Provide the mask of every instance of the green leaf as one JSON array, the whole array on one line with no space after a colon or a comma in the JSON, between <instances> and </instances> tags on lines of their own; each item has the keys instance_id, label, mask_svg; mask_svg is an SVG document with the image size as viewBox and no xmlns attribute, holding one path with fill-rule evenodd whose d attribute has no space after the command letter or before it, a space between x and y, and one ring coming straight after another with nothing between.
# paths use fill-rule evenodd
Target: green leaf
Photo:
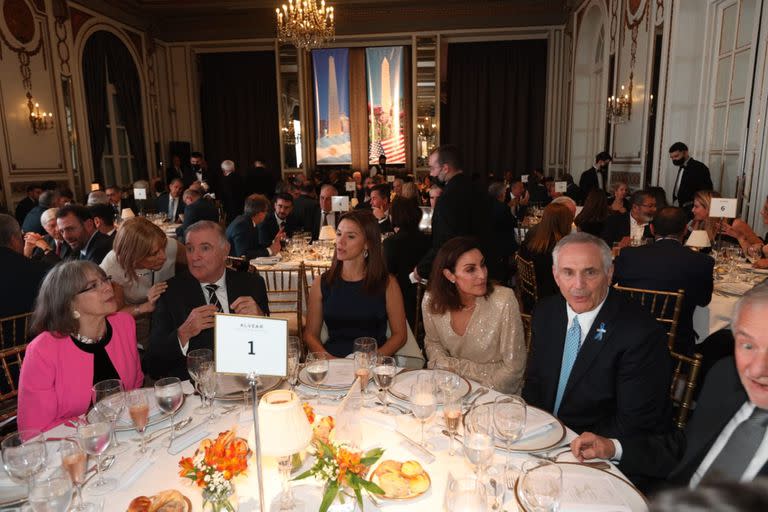
<instances>
[{"instance_id":1,"label":"green leaf","mask_svg":"<svg viewBox=\"0 0 768 512\"><path fill-rule=\"evenodd\" d=\"M333 481L328 483L327 487L322 500L319 510L319 512L327 512L327 511L334 499L338 493L339 487L337 481Z\"/></svg>"},{"instance_id":2,"label":"green leaf","mask_svg":"<svg viewBox=\"0 0 768 512\"><path fill-rule=\"evenodd\" d=\"M293 478L292 480L301 480L313 475L314 473L313 469L310 469Z\"/></svg>"},{"instance_id":3,"label":"green leaf","mask_svg":"<svg viewBox=\"0 0 768 512\"><path fill-rule=\"evenodd\" d=\"M369 492L374 494L383 495L385 491L376 484L370 481L365 480L361 479L359 484Z\"/></svg>"},{"instance_id":4,"label":"green leaf","mask_svg":"<svg viewBox=\"0 0 768 512\"><path fill-rule=\"evenodd\" d=\"M357 485L353 487L353 489L358 503L362 511L364 507L363 504L362 496L359 485Z\"/></svg>"}]
</instances>

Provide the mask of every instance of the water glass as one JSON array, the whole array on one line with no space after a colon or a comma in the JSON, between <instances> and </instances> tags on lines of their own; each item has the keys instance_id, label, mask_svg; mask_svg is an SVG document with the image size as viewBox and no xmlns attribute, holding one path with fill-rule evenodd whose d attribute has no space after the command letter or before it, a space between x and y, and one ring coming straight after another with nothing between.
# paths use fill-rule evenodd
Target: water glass
<instances>
[{"instance_id":1,"label":"water glass","mask_svg":"<svg viewBox=\"0 0 768 512\"><path fill-rule=\"evenodd\" d=\"M521 397L500 395L495 399L493 407L493 417L496 433L505 440L505 447L507 451L505 466L505 471L508 469L510 460L511 450L511 444L519 439L522 435L525 429L527 413L526 403Z\"/></svg>"},{"instance_id":2,"label":"water glass","mask_svg":"<svg viewBox=\"0 0 768 512\"><path fill-rule=\"evenodd\" d=\"M163 412L171 414L171 432L169 446L170 447L175 439L175 414L181 406L183 402L183 394L180 379L176 377L167 377L157 381L154 386L156 399L159 407Z\"/></svg>"},{"instance_id":3,"label":"water glass","mask_svg":"<svg viewBox=\"0 0 768 512\"><path fill-rule=\"evenodd\" d=\"M562 470L557 464L544 460L531 460L524 462L520 479L518 484L520 497L526 509L532 512L555 512L559 509L562 491Z\"/></svg>"},{"instance_id":4,"label":"water glass","mask_svg":"<svg viewBox=\"0 0 768 512\"><path fill-rule=\"evenodd\" d=\"M485 470L492 462L495 451L495 431L493 421L493 411L491 405L483 404L474 407L467 414L465 421L464 448L465 456L470 464L475 468L477 476L481 481L484 480Z\"/></svg>"},{"instance_id":5,"label":"water glass","mask_svg":"<svg viewBox=\"0 0 768 512\"><path fill-rule=\"evenodd\" d=\"M187 369L197 393L202 396L202 394L199 388L199 376L198 376L200 364L213 361L213 353L211 349L196 349L188 352L186 362L187 360ZM206 407L202 404L194 409L194 413L198 414L202 414L206 412Z\"/></svg>"},{"instance_id":6,"label":"water glass","mask_svg":"<svg viewBox=\"0 0 768 512\"><path fill-rule=\"evenodd\" d=\"M486 488L476 477L466 477L454 479L449 476L449 480L446 491L444 507L447 512L485 512L487 508Z\"/></svg>"},{"instance_id":7,"label":"water glass","mask_svg":"<svg viewBox=\"0 0 768 512\"><path fill-rule=\"evenodd\" d=\"M431 373L422 372L417 375L416 383L411 387L410 401L412 413L421 422L421 431L420 442L421 446L427 448L424 431L425 423L433 417L436 411L437 402L435 381Z\"/></svg>"},{"instance_id":8,"label":"water glass","mask_svg":"<svg viewBox=\"0 0 768 512\"><path fill-rule=\"evenodd\" d=\"M2 452L3 466L10 476L27 481L28 493L31 492L33 478L35 474L42 470L46 460L46 453L45 436L38 430L22 430L5 437L0 444Z\"/></svg>"},{"instance_id":9,"label":"water glass","mask_svg":"<svg viewBox=\"0 0 768 512\"><path fill-rule=\"evenodd\" d=\"M66 512L71 504L72 494L72 483L67 475L56 474L46 479L39 479L33 482L28 499L29 504L34 512Z\"/></svg>"},{"instance_id":10,"label":"water glass","mask_svg":"<svg viewBox=\"0 0 768 512\"><path fill-rule=\"evenodd\" d=\"M397 370L394 357L388 356L377 356L373 372L375 382L378 388L383 391L383 410L384 414L390 414L389 405L388 391L394 380Z\"/></svg>"},{"instance_id":11,"label":"water glass","mask_svg":"<svg viewBox=\"0 0 768 512\"><path fill-rule=\"evenodd\" d=\"M61 455L62 465L75 489L75 506L70 510L73 512L95 512L96 509L94 503L83 502L82 497L82 489L85 479L87 462L88 456L83 447L80 439L74 438L67 438L62 440L59 446L59 454Z\"/></svg>"},{"instance_id":12,"label":"water glass","mask_svg":"<svg viewBox=\"0 0 768 512\"><path fill-rule=\"evenodd\" d=\"M110 454L116 454L124 453L127 449L127 446L120 444L116 436L115 431L116 423L125 408L124 386L119 379L109 379L96 383L92 388L92 396L94 407L98 413L112 423L112 439L110 445Z\"/></svg>"},{"instance_id":13,"label":"water glass","mask_svg":"<svg viewBox=\"0 0 768 512\"><path fill-rule=\"evenodd\" d=\"M216 394L216 390L218 383L218 375L215 367L215 363L211 361L202 363L199 368L199 376L201 392L203 396L208 403L209 411L208 419L210 421L214 420L217 416L215 413L215 403L214 399Z\"/></svg>"},{"instance_id":14,"label":"water glass","mask_svg":"<svg viewBox=\"0 0 768 512\"><path fill-rule=\"evenodd\" d=\"M328 354L324 352L312 352L307 355L305 370L309 379L315 386L315 394L314 399L320 402L319 386L325 381L329 368Z\"/></svg>"},{"instance_id":15,"label":"water glass","mask_svg":"<svg viewBox=\"0 0 768 512\"><path fill-rule=\"evenodd\" d=\"M112 432L112 424L107 421L103 421L78 426L78 434L86 454L97 456L97 479L89 488L90 492L95 495L103 495L116 489L117 485L117 481L112 478L104 478L101 469L102 456L109 446Z\"/></svg>"}]
</instances>

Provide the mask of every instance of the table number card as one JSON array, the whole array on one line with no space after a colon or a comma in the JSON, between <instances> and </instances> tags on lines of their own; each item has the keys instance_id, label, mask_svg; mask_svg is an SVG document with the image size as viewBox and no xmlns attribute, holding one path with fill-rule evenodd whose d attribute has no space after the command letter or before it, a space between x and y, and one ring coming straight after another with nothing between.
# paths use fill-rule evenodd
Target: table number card
<instances>
[{"instance_id":1,"label":"table number card","mask_svg":"<svg viewBox=\"0 0 768 512\"><path fill-rule=\"evenodd\" d=\"M287 344L288 326L287 320L245 315L216 314L214 332L214 352L217 373L246 375L252 372L258 375L287 376Z\"/></svg>"},{"instance_id":2,"label":"table number card","mask_svg":"<svg viewBox=\"0 0 768 512\"><path fill-rule=\"evenodd\" d=\"M392 183L394 182L396 177L393 175L387 175L387 177L386 178L388 183Z\"/></svg>"},{"instance_id":3,"label":"table number card","mask_svg":"<svg viewBox=\"0 0 768 512\"><path fill-rule=\"evenodd\" d=\"M712 198L710 206L710 217L727 218L735 218L737 209L737 199L731 198Z\"/></svg>"},{"instance_id":4,"label":"table number card","mask_svg":"<svg viewBox=\"0 0 768 512\"><path fill-rule=\"evenodd\" d=\"M525 175L521 175L521 182L524 183L528 183L528 181L529 175L527 174L523 174Z\"/></svg>"},{"instance_id":5,"label":"table number card","mask_svg":"<svg viewBox=\"0 0 768 512\"><path fill-rule=\"evenodd\" d=\"M134 199L139 200L146 200L147 198L147 193L146 189L142 188L135 188L133 189L134 193Z\"/></svg>"},{"instance_id":6,"label":"table number card","mask_svg":"<svg viewBox=\"0 0 768 512\"><path fill-rule=\"evenodd\" d=\"M356 183L353 181L349 181L345 182L345 190L348 192L355 192L356 190Z\"/></svg>"},{"instance_id":7,"label":"table number card","mask_svg":"<svg viewBox=\"0 0 768 512\"><path fill-rule=\"evenodd\" d=\"M554 185L555 188L555 192L560 193L565 193L567 190L567 182L563 181L556 181Z\"/></svg>"},{"instance_id":8,"label":"table number card","mask_svg":"<svg viewBox=\"0 0 768 512\"><path fill-rule=\"evenodd\" d=\"M349 211L349 196L332 196L332 211L337 212L345 212Z\"/></svg>"}]
</instances>

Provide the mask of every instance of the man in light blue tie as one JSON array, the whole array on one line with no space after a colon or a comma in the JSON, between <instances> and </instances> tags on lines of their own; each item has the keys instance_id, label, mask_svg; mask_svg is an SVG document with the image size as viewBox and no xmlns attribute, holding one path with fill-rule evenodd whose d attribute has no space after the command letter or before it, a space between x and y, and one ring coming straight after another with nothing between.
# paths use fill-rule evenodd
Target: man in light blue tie
<instances>
[{"instance_id":1,"label":"man in light blue tie","mask_svg":"<svg viewBox=\"0 0 768 512\"><path fill-rule=\"evenodd\" d=\"M586 233L573 233L560 240L553 251L553 274L562 294L544 299L536 304L532 321L532 344L523 396L530 404L551 412L576 432L587 430L609 436L663 433L672 428L672 417L668 394L671 375L671 362L667 347L666 335L657 322L637 304L622 296L610 287L613 270L611 251L603 241Z\"/></svg>"}]
</instances>

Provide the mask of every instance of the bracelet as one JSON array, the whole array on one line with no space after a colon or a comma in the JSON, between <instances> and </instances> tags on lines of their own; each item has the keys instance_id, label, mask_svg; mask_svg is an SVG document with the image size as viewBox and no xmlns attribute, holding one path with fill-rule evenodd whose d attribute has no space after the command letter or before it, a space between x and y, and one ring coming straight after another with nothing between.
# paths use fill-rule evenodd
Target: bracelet
<instances>
[{"instance_id":1,"label":"bracelet","mask_svg":"<svg viewBox=\"0 0 768 512\"><path fill-rule=\"evenodd\" d=\"M133 307L133 312L134 316L139 316L141 313L140 305Z\"/></svg>"}]
</instances>

